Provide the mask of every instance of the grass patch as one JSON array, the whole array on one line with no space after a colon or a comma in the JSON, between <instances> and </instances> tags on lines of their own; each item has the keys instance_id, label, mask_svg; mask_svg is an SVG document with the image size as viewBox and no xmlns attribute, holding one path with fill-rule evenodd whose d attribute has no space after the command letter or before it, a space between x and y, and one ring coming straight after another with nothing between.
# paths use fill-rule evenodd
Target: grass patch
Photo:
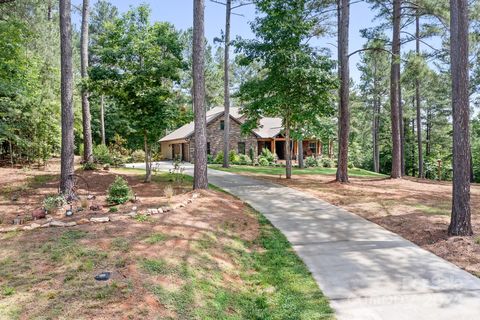
<instances>
[{"instance_id":1,"label":"grass patch","mask_svg":"<svg viewBox=\"0 0 480 320\"><path fill-rule=\"evenodd\" d=\"M124 252L128 252L130 248L130 241L127 239L119 237L120 238L117 238L113 239L111 245L113 249L119 251Z\"/></svg>"},{"instance_id":2,"label":"grass patch","mask_svg":"<svg viewBox=\"0 0 480 320\"><path fill-rule=\"evenodd\" d=\"M452 213L450 207L442 206L441 205L437 207L429 206L421 204L415 204L414 206L423 213L430 215L439 215L448 216Z\"/></svg>"},{"instance_id":3,"label":"grass patch","mask_svg":"<svg viewBox=\"0 0 480 320\"><path fill-rule=\"evenodd\" d=\"M152 245L161 242L162 242L169 238L168 237L167 235L160 233L154 233L149 236L144 240L147 244L151 244Z\"/></svg>"},{"instance_id":4,"label":"grass patch","mask_svg":"<svg viewBox=\"0 0 480 320\"><path fill-rule=\"evenodd\" d=\"M475 239L475 243L479 245L480 245L480 237L476 237Z\"/></svg>"},{"instance_id":5,"label":"grass patch","mask_svg":"<svg viewBox=\"0 0 480 320\"><path fill-rule=\"evenodd\" d=\"M178 271L176 267L169 264L164 260L160 258L158 259L144 259L140 261L140 265L144 271L145 270L148 273L154 275L167 275L179 273L176 271Z\"/></svg>"},{"instance_id":6,"label":"grass patch","mask_svg":"<svg viewBox=\"0 0 480 320\"><path fill-rule=\"evenodd\" d=\"M251 173L271 175L285 176L285 167L269 167L249 166L245 166L233 165L228 168L223 168L221 165L213 164L208 168L224 171L236 173ZM323 175L335 175L337 168L324 168L316 167L301 169L297 167L292 167L292 174L297 175L307 174L312 175L318 174ZM382 178L386 177L385 175L357 168L352 168L354 169L349 169L349 175L353 177L373 177Z\"/></svg>"},{"instance_id":7,"label":"grass patch","mask_svg":"<svg viewBox=\"0 0 480 320\"><path fill-rule=\"evenodd\" d=\"M55 175L36 175L29 179L28 184L27 184L29 188L38 188L49 182L50 182L57 178L57 176Z\"/></svg>"}]
</instances>

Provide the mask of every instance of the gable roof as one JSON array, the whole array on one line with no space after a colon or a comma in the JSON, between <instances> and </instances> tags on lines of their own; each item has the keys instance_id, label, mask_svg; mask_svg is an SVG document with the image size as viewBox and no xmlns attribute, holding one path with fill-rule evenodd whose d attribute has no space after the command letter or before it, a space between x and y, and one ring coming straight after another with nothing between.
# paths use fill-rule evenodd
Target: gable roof
<instances>
[{"instance_id":1,"label":"gable roof","mask_svg":"<svg viewBox=\"0 0 480 320\"><path fill-rule=\"evenodd\" d=\"M262 118L260 121L260 125L258 129L253 130L253 133L260 138L272 138L279 134L282 129L282 122L280 118ZM177 129L172 132L159 140L159 142L165 142L177 140L181 140L189 138L194 132L194 123L193 121ZM213 121L219 117L224 114L224 107L215 107L210 110L206 113L207 126ZM239 123L242 116L240 112L240 108L236 107L230 107L230 116Z\"/></svg>"}]
</instances>

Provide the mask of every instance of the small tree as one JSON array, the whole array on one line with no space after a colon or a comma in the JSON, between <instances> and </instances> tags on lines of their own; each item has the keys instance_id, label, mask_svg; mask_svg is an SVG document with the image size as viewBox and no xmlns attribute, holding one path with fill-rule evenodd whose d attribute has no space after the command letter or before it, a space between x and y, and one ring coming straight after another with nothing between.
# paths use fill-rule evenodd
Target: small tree
<instances>
[{"instance_id":1,"label":"small tree","mask_svg":"<svg viewBox=\"0 0 480 320\"><path fill-rule=\"evenodd\" d=\"M307 44L315 25L315 20L309 19L307 7L309 0L298 0L286 2L281 0L260 0L255 3L258 10L262 15L256 19L252 26L252 30L255 34L258 40L239 41L239 48L246 55L241 64L247 65L260 62L264 70L257 77L242 84L239 93L242 100L246 103L243 111L246 116L245 129L251 129L257 127L259 119L265 116L282 118L284 129L283 133L286 140L286 175L287 179L291 178L292 157L291 152L291 142L292 130L301 126L310 121L316 121L319 116L333 113L332 91L337 85L337 81L332 72L333 64L329 59L321 55Z\"/></svg>"},{"instance_id":2,"label":"small tree","mask_svg":"<svg viewBox=\"0 0 480 320\"><path fill-rule=\"evenodd\" d=\"M182 46L179 40L179 34L169 23L150 23L150 9L145 4L126 13L120 18L114 19L112 23L108 24L103 35L99 37L95 55L101 60L95 68L94 73L101 83L109 83L111 90L111 96L121 103L123 113L128 120L128 124L134 133L142 136L145 155L146 173L145 182L150 182L152 173L152 145L156 143L161 135L174 123L179 110L175 108L173 103L175 82L179 81L179 72L184 66L182 59Z\"/></svg>"}]
</instances>

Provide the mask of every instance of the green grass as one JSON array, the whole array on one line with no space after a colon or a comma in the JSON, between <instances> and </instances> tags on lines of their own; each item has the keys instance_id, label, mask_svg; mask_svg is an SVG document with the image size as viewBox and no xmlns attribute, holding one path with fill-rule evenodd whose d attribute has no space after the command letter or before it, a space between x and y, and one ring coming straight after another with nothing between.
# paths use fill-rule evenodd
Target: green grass
<instances>
[{"instance_id":1,"label":"green grass","mask_svg":"<svg viewBox=\"0 0 480 320\"><path fill-rule=\"evenodd\" d=\"M445 206L439 205L441 206L436 207L420 204L415 204L414 206L423 213L430 215L440 215L449 216L451 213L450 203Z\"/></svg>"},{"instance_id":2,"label":"green grass","mask_svg":"<svg viewBox=\"0 0 480 320\"><path fill-rule=\"evenodd\" d=\"M270 167L248 166L233 165L228 168L223 168L221 165L213 164L208 166L212 169L236 173L253 173L271 175L285 176L285 167ZM316 167L301 169L294 167L292 170L292 174L297 175L308 174L313 175L317 174L322 175L335 175L337 168L324 168ZM374 177L381 178L386 177L385 175L357 168L352 168L354 169L349 169L349 175L353 177Z\"/></svg>"},{"instance_id":3,"label":"green grass","mask_svg":"<svg viewBox=\"0 0 480 320\"><path fill-rule=\"evenodd\" d=\"M165 241L168 237L167 235L160 233L154 233L147 237L144 241L149 244L154 244Z\"/></svg>"}]
</instances>

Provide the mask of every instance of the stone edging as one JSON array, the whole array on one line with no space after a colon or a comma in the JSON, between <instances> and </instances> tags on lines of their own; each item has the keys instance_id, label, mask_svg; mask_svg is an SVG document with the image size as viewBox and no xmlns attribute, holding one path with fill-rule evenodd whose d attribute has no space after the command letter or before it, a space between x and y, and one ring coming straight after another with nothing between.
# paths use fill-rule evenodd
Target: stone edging
<instances>
[{"instance_id":1,"label":"stone edging","mask_svg":"<svg viewBox=\"0 0 480 320\"><path fill-rule=\"evenodd\" d=\"M0 228L0 233L4 233L16 231L27 231L34 230L39 228L58 227L72 227L74 226L92 223L104 223L108 222L124 220L126 218L135 218L136 216L143 215L147 216L166 213L177 209L186 207L186 206L191 203L201 195L197 193L193 193L191 197L184 202L178 203L171 207L166 207L147 209L147 211L143 213L137 212L135 206L133 211L129 213L122 215L107 216L97 217L93 217L89 219L84 218L77 221L65 222L59 220L55 220L51 217L47 218L47 222L42 224L35 222L25 226L17 225L6 227Z\"/></svg>"}]
</instances>

